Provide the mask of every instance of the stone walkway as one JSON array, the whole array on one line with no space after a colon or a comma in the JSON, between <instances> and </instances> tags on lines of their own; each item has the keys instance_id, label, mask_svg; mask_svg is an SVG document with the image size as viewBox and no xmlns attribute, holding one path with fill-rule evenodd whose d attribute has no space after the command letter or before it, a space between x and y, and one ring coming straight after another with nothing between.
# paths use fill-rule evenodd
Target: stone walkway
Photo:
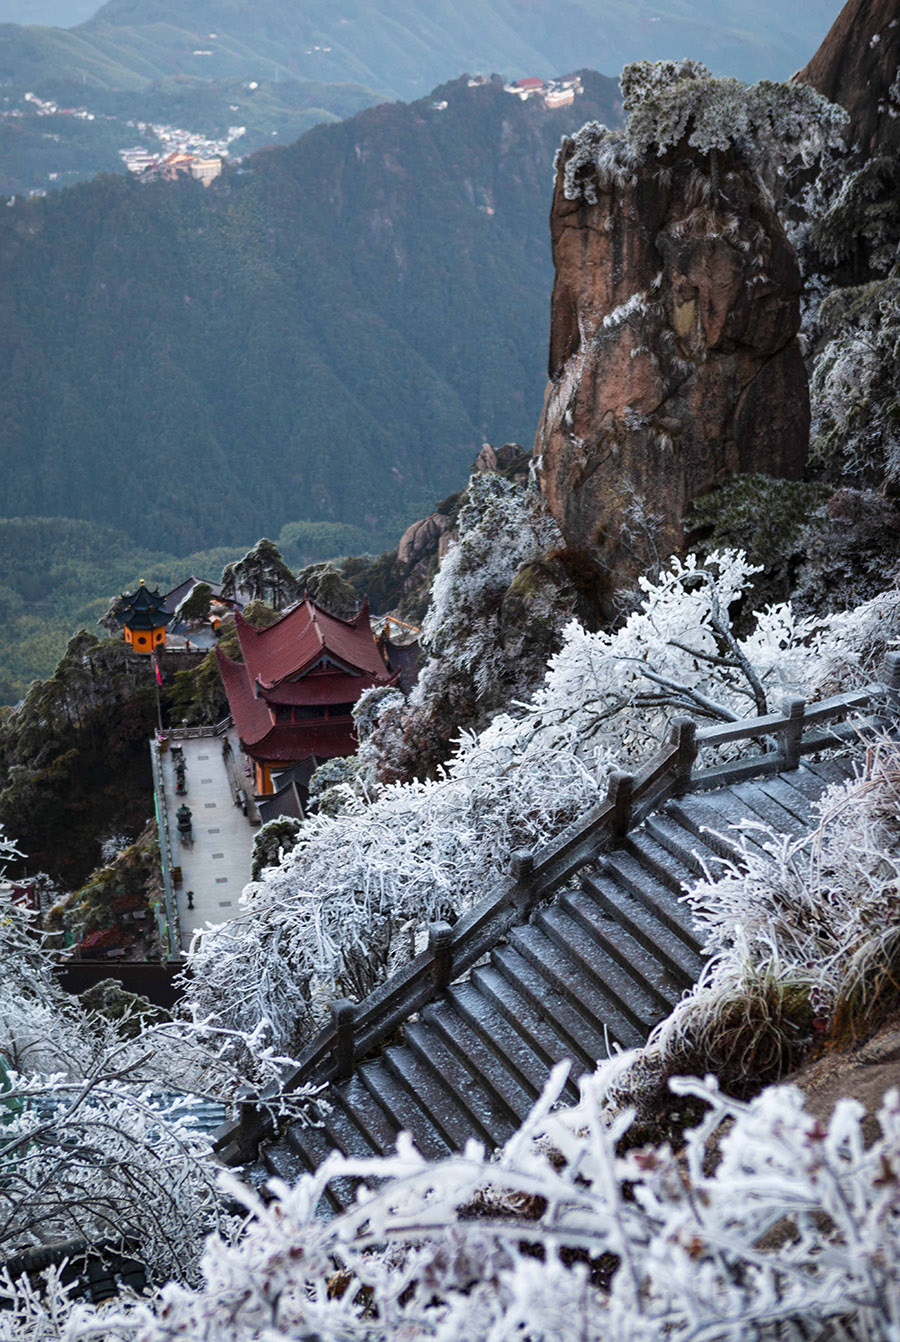
<instances>
[{"instance_id":1,"label":"stone walkway","mask_svg":"<svg viewBox=\"0 0 900 1342\"><path fill-rule=\"evenodd\" d=\"M174 741L181 746L186 766L186 795L177 796L172 746L160 757L174 867L181 867L182 879L175 887L182 948L187 951L195 930L228 920L238 913L240 893L250 878L250 859L256 828L235 803L231 772L240 780L243 761L233 728L227 735L233 749L229 761L223 753L224 737L207 737ZM184 802L192 811L193 843L182 843L177 832L176 810ZM193 910L188 909L187 891L193 891ZM252 796L252 779L246 778L246 785Z\"/></svg>"}]
</instances>

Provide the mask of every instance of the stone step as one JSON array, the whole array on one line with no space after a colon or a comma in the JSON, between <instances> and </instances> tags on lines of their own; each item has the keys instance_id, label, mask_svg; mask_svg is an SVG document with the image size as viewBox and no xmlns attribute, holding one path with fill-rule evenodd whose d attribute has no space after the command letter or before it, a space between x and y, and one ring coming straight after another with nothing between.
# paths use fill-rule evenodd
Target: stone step
<instances>
[{"instance_id":1,"label":"stone step","mask_svg":"<svg viewBox=\"0 0 900 1342\"><path fill-rule=\"evenodd\" d=\"M595 937L558 904L539 914L534 921L555 945L567 955L587 979L592 981L600 991L611 996L615 1004L639 1031L646 1034L667 1010L637 977L606 951Z\"/></svg>"},{"instance_id":2,"label":"stone step","mask_svg":"<svg viewBox=\"0 0 900 1342\"><path fill-rule=\"evenodd\" d=\"M301 1159L306 1170L312 1172L316 1170L334 1149L322 1128L308 1125L296 1121L288 1125L283 1140L273 1145L273 1149L283 1149L286 1144ZM339 1177L329 1181L324 1193L324 1200L333 1211L340 1211L355 1202L355 1191L359 1181ZM296 1182L296 1174L290 1182Z\"/></svg>"},{"instance_id":3,"label":"stone step","mask_svg":"<svg viewBox=\"0 0 900 1342\"><path fill-rule=\"evenodd\" d=\"M292 1185L304 1174L313 1171L317 1166L308 1164L302 1155L283 1139L269 1142L260 1148L260 1154L265 1171L265 1176L279 1178Z\"/></svg>"},{"instance_id":4,"label":"stone step","mask_svg":"<svg viewBox=\"0 0 900 1342\"><path fill-rule=\"evenodd\" d=\"M760 821L771 826L777 832L796 836L807 833L809 826L809 820L798 817L795 812L776 799L769 790L764 788L757 782L733 785L725 790L733 799L736 805L744 808L749 818L758 817Z\"/></svg>"},{"instance_id":5,"label":"stone step","mask_svg":"<svg viewBox=\"0 0 900 1342\"><path fill-rule=\"evenodd\" d=\"M579 1015L586 1018L593 1030L602 1032L605 1026L612 1041L626 1048L636 1047L645 1041L645 1033L619 1008L610 995L600 990L538 926L522 926L509 933L508 942L533 965L556 991L561 992Z\"/></svg>"},{"instance_id":6,"label":"stone step","mask_svg":"<svg viewBox=\"0 0 900 1342\"><path fill-rule=\"evenodd\" d=\"M380 1155L380 1151L355 1121L355 1116L349 1113L337 1100L338 1086L331 1086L327 1095L327 1113L325 1103L319 1106L322 1117L323 1131L331 1146L349 1157L367 1158Z\"/></svg>"},{"instance_id":7,"label":"stone step","mask_svg":"<svg viewBox=\"0 0 900 1342\"><path fill-rule=\"evenodd\" d=\"M660 820L673 820L692 836L691 841L698 856L704 859L713 878L727 870L729 864L741 864L743 843L753 852L763 853L765 840L754 828L744 828L744 822L749 821L751 826L760 822L760 818L743 805L725 788L713 794L700 794L671 801L666 805Z\"/></svg>"},{"instance_id":8,"label":"stone step","mask_svg":"<svg viewBox=\"0 0 900 1342\"><path fill-rule=\"evenodd\" d=\"M718 848L729 848L733 860L738 855L736 846L710 836L710 841L700 837L672 815L665 812L650 816L645 823L646 832L693 873L694 882L706 878L708 872L715 876L722 868L721 854L710 846L714 841ZM713 817L713 822L723 829L727 826L720 818Z\"/></svg>"},{"instance_id":9,"label":"stone step","mask_svg":"<svg viewBox=\"0 0 900 1342\"><path fill-rule=\"evenodd\" d=\"M526 1000L534 1011L544 1017L576 1057L580 1057L592 1071L596 1061L609 1057L613 1042L611 1036L572 1005L564 993L552 985L538 969L512 945L504 944L494 949L491 959L493 965L512 990Z\"/></svg>"},{"instance_id":10,"label":"stone step","mask_svg":"<svg viewBox=\"0 0 900 1342\"><path fill-rule=\"evenodd\" d=\"M381 1156L392 1154L395 1148L398 1129L390 1120L378 1104L373 1103L371 1094L357 1073L346 1081L330 1085L327 1092L328 1102L344 1111L349 1119L359 1127L369 1144Z\"/></svg>"},{"instance_id":11,"label":"stone step","mask_svg":"<svg viewBox=\"0 0 900 1342\"><path fill-rule=\"evenodd\" d=\"M813 802L803 793L786 782L783 776L779 775L757 781L757 787L793 815L800 823L803 831L811 829L814 825ZM741 784L733 788L736 794L740 795Z\"/></svg>"},{"instance_id":12,"label":"stone step","mask_svg":"<svg viewBox=\"0 0 900 1342\"><path fill-rule=\"evenodd\" d=\"M450 1153L450 1146L422 1109L389 1070L383 1061L376 1059L359 1065L358 1072L373 1100L379 1104L396 1131L407 1131L411 1134L417 1148L427 1159L439 1159Z\"/></svg>"},{"instance_id":13,"label":"stone step","mask_svg":"<svg viewBox=\"0 0 900 1342\"><path fill-rule=\"evenodd\" d=\"M431 1066L443 1083L457 1097L469 1117L470 1129L466 1137L474 1137L483 1142L489 1149L503 1144L516 1129L500 1107L491 1103L490 1096L443 1042L434 1029L422 1021L408 1023L404 1028L406 1043L413 1053Z\"/></svg>"},{"instance_id":14,"label":"stone step","mask_svg":"<svg viewBox=\"0 0 900 1342\"><path fill-rule=\"evenodd\" d=\"M661 922L689 948L698 955L702 949L701 935L695 926L689 907L682 897L697 880L686 866L642 830L628 838L626 846L605 856L602 869L609 877L629 891L650 914Z\"/></svg>"},{"instance_id":15,"label":"stone step","mask_svg":"<svg viewBox=\"0 0 900 1342\"><path fill-rule=\"evenodd\" d=\"M797 770L785 771L779 775L785 783L799 791L812 801L818 800L825 788L836 782L841 782L853 777L856 772L853 758L844 756L821 761L806 760Z\"/></svg>"},{"instance_id":16,"label":"stone step","mask_svg":"<svg viewBox=\"0 0 900 1342\"><path fill-rule=\"evenodd\" d=\"M473 1120L439 1079L433 1067L406 1045L383 1048L381 1055L389 1072L407 1092L412 1102L420 1108L451 1150L461 1150L473 1133Z\"/></svg>"},{"instance_id":17,"label":"stone step","mask_svg":"<svg viewBox=\"0 0 900 1342\"><path fill-rule=\"evenodd\" d=\"M521 1085L535 1100L540 1094L547 1080L547 1065L541 1056L472 983L462 982L447 990L447 998L459 1015L514 1074Z\"/></svg>"},{"instance_id":18,"label":"stone step","mask_svg":"<svg viewBox=\"0 0 900 1342\"><path fill-rule=\"evenodd\" d=\"M576 1097L575 1078L586 1071L593 1071L598 1059L581 1043L571 1040L557 1027L548 1013L535 1006L493 965L473 969L470 979L482 994L494 1007L522 1036L530 1047L543 1059L548 1070L564 1059L568 1059L572 1065L567 1091Z\"/></svg>"},{"instance_id":19,"label":"stone step","mask_svg":"<svg viewBox=\"0 0 900 1342\"><path fill-rule=\"evenodd\" d=\"M444 1042L477 1081L487 1089L493 1103L498 1104L505 1115L517 1127L530 1110L535 1098L535 1090L525 1087L512 1069L457 1012L448 1000L440 1000L424 1008L421 1014L424 1020L435 1028Z\"/></svg>"},{"instance_id":20,"label":"stone step","mask_svg":"<svg viewBox=\"0 0 900 1342\"><path fill-rule=\"evenodd\" d=\"M648 911L632 894L606 875L595 872L585 872L582 877L582 892L565 892L560 901L563 907L586 920L595 919L600 927L611 921L620 929L616 943L622 952L630 956L632 965L639 969L646 983L659 992L662 1005L670 1004L680 996L682 991L695 983L702 967L703 960L682 942L678 936Z\"/></svg>"}]
</instances>

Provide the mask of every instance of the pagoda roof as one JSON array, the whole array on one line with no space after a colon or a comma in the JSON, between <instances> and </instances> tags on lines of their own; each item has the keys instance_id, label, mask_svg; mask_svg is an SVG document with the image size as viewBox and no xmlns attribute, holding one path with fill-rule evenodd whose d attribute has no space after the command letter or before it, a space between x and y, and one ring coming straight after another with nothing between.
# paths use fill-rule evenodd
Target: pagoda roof
<instances>
[{"instance_id":1,"label":"pagoda roof","mask_svg":"<svg viewBox=\"0 0 900 1342\"><path fill-rule=\"evenodd\" d=\"M256 695L248 677L246 666L233 661L216 646L215 652L229 704L242 748L254 758L287 762L299 761L313 755L326 759L355 753L357 745L352 722L324 718L307 720L302 723L274 723L266 700ZM347 681L340 677L345 688L342 702L347 700Z\"/></svg>"},{"instance_id":2,"label":"pagoda roof","mask_svg":"<svg viewBox=\"0 0 900 1342\"><path fill-rule=\"evenodd\" d=\"M258 687L258 696L268 704L286 706L331 706L357 699L366 689L392 682L397 677L388 672L380 679L368 674L354 674L349 682L347 673L329 668L312 672L296 680L285 680L271 690Z\"/></svg>"},{"instance_id":3,"label":"pagoda roof","mask_svg":"<svg viewBox=\"0 0 900 1342\"><path fill-rule=\"evenodd\" d=\"M284 681L304 675L324 659L354 675L367 675L373 684L386 684L392 678L377 647L371 629L367 599L353 620L345 621L326 612L307 597L268 628L258 629L237 612L235 622L248 679L262 690L273 690Z\"/></svg>"},{"instance_id":4,"label":"pagoda roof","mask_svg":"<svg viewBox=\"0 0 900 1342\"><path fill-rule=\"evenodd\" d=\"M165 609L165 597L156 589L150 590L142 581L134 593L121 595L115 614L122 624L134 629L153 629L166 625L171 618Z\"/></svg>"}]
</instances>

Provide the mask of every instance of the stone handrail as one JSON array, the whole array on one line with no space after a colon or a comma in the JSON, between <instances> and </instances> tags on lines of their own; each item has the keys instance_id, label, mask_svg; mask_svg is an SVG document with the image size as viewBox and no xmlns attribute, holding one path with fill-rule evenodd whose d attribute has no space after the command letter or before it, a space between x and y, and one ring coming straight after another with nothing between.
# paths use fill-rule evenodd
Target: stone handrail
<instances>
[{"instance_id":1,"label":"stone handrail","mask_svg":"<svg viewBox=\"0 0 900 1342\"><path fill-rule=\"evenodd\" d=\"M222 737L232 724L233 719L229 716L214 725L184 726L166 728L164 734L169 740L189 740L210 737Z\"/></svg>"},{"instance_id":2,"label":"stone handrail","mask_svg":"<svg viewBox=\"0 0 900 1342\"><path fill-rule=\"evenodd\" d=\"M176 905L173 895L171 871L172 865L171 843L158 743L155 739L150 742L151 762L154 786L154 803L159 841L160 861L166 909L168 956L170 961L180 958L180 936Z\"/></svg>"},{"instance_id":3,"label":"stone handrail","mask_svg":"<svg viewBox=\"0 0 900 1342\"><path fill-rule=\"evenodd\" d=\"M838 695L808 706L800 699L786 701L781 712L700 728L688 717L674 719L670 740L634 774L615 773L610 777L608 796L536 853L516 853L511 861L511 882L483 899L451 926L442 923L430 926L428 947L358 1004L342 999L331 1004L332 1021L305 1046L284 1086L286 1091L348 1078L358 1061L456 978L472 967L541 901L553 894L585 862L619 841L651 811L673 796L751 777L798 768L801 755L842 743L846 734L821 732L805 737L806 729L849 718L867 708L883 706L891 719L900 714L900 653L886 654L883 683ZM265 1106L268 1096L245 1092L240 1096L238 1120L221 1128L215 1142L221 1158L233 1164L253 1156L260 1142L274 1130L274 1120ZM778 741L778 746L756 756L694 773L698 752L741 740Z\"/></svg>"}]
</instances>

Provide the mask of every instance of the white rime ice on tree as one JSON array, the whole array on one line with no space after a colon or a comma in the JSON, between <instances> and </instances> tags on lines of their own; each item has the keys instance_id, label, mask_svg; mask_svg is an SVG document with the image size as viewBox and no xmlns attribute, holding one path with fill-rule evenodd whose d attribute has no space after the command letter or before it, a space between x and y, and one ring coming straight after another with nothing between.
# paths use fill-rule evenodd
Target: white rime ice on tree
<instances>
[{"instance_id":1,"label":"white rime ice on tree","mask_svg":"<svg viewBox=\"0 0 900 1342\"><path fill-rule=\"evenodd\" d=\"M531 1117L493 1161L473 1142L464 1154L430 1165L403 1139L396 1157L365 1161L334 1156L291 1189L273 1180L277 1200L266 1207L234 1182L228 1184L254 1215L246 1235L234 1246L211 1238L203 1262L203 1285L195 1291L169 1285L156 1300L104 1310L77 1307L63 1327L48 1326L42 1336L72 1342L114 1337L124 1342L278 1342L315 1335L324 1342L639 1342L778 1342L813 1337L855 1342L895 1342L900 1335L900 1176L900 1104L895 1090L886 1097L879 1115L881 1136L866 1146L860 1104L841 1100L826 1131L805 1110L798 1090L776 1086L746 1105L721 1096L713 1080L676 1082L678 1091L704 1099L710 1108L677 1157L667 1145L617 1155L616 1144L629 1128L631 1113L612 1114L607 1102L625 1058L606 1063L582 1083L579 1105L550 1113L565 1078L565 1065L557 1067ZM317 1220L316 1208L327 1180L342 1174L386 1180L341 1216Z\"/></svg>"},{"instance_id":2,"label":"white rime ice on tree","mask_svg":"<svg viewBox=\"0 0 900 1342\"><path fill-rule=\"evenodd\" d=\"M53 973L56 957L44 948L32 914L0 885L0 1263L32 1247L66 1239L90 1243L127 1236L134 1241L133 1252L154 1272L188 1281L195 1270L206 1232L224 1223L208 1142L187 1120L183 1103L162 1102L150 1093L168 1085L166 1060L183 1079L201 1051L184 1030L168 1025L139 1034L139 1022L125 1020L137 1038L121 1037L113 1024L84 1010L78 999L62 991ZM15 848L0 835L0 862L15 855ZM0 1274L0 1339L8 1322L2 1308L4 1281Z\"/></svg>"},{"instance_id":3,"label":"white rime ice on tree","mask_svg":"<svg viewBox=\"0 0 900 1342\"><path fill-rule=\"evenodd\" d=\"M565 197L597 203L597 185L602 190L630 185L638 166L652 154L663 155L683 142L702 153L737 149L751 167L766 175L794 158L809 166L827 147L837 146L847 114L804 84L764 81L749 87L732 78L716 78L698 61L641 61L625 66L620 80L627 123L625 131L612 131L595 122L586 124L571 142L564 175Z\"/></svg>"},{"instance_id":4,"label":"white rime ice on tree","mask_svg":"<svg viewBox=\"0 0 900 1342\"><path fill-rule=\"evenodd\" d=\"M700 566L694 557L673 561L654 583L643 578L641 604L615 633L589 633L573 620L538 692L476 733L463 733L448 767L437 780L389 785L371 799L351 795L339 815L307 818L294 851L245 890L239 917L205 933L191 951L191 989L197 1012L214 1023L248 1032L267 1022L266 1042L280 1051L296 1049L322 1019L333 995L364 996L413 945L414 932L435 918L462 912L505 879L510 853L539 847L604 795L610 769L641 762L664 741L673 712L689 712L702 720L727 721L764 711L784 693L820 697L873 679L887 643L900 631L900 597L892 593L852 612L818 621L797 618L788 603L765 609L746 638L735 639L727 614L755 572L742 553L722 552Z\"/></svg>"},{"instance_id":5,"label":"white rime ice on tree","mask_svg":"<svg viewBox=\"0 0 900 1342\"><path fill-rule=\"evenodd\" d=\"M447 676L447 663L472 676L478 696L486 693L499 677L507 678L514 669L503 643L499 621L502 598L521 565L534 561L563 543L556 521L541 505L538 497L492 473L473 474L467 487L467 497L458 520L458 538L445 555L433 582L430 603L422 628L422 643L429 655L412 696L413 704L423 704Z\"/></svg>"},{"instance_id":6,"label":"white rime ice on tree","mask_svg":"<svg viewBox=\"0 0 900 1342\"><path fill-rule=\"evenodd\" d=\"M839 330L817 357L811 381L813 453L825 459L830 466L852 479L886 478L895 485L900 476L900 401L898 397L898 369L900 365L900 278L892 277L868 286L869 302L857 302L861 311L848 314Z\"/></svg>"}]
</instances>

